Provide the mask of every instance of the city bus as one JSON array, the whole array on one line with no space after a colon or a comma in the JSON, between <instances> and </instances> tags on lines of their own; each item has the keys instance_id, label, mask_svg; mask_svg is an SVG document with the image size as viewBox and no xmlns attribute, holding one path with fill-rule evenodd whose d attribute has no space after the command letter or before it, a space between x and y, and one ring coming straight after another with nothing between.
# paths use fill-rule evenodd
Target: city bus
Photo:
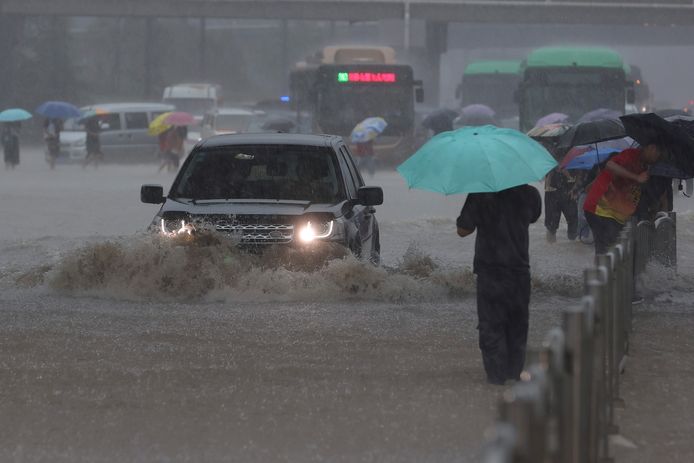
<instances>
[{"instance_id":1,"label":"city bus","mask_svg":"<svg viewBox=\"0 0 694 463\"><path fill-rule=\"evenodd\" d=\"M551 113L558 112L569 115L570 121L576 121L584 114L596 109L605 108L625 113L625 105L634 103L633 86L627 77L630 70L618 53L610 49L595 47L546 47L532 51L521 64L521 80L516 97L519 105L520 129L524 131L530 130L539 118Z\"/></svg>"},{"instance_id":2,"label":"city bus","mask_svg":"<svg viewBox=\"0 0 694 463\"><path fill-rule=\"evenodd\" d=\"M291 101L299 117L307 111L311 114L314 132L341 135L347 139L355 126L366 117L383 117L388 123L387 130L373 142L376 153L386 163L393 164L401 161L411 154L415 135L415 101L421 102L423 98L421 81L415 81L412 66L396 63L393 49L389 47L325 47L311 60L296 64L290 75Z\"/></svg>"},{"instance_id":3,"label":"city bus","mask_svg":"<svg viewBox=\"0 0 694 463\"><path fill-rule=\"evenodd\" d=\"M461 107L473 104L483 104L488 106L496 112L498 120L518 117L518 106L514 99L514 92L520 81L520 60L503 60L501 61L475 61L466 66L463 73L462 80L456 91L456 95L460 100Z\"/></svg>"}]
</instances>

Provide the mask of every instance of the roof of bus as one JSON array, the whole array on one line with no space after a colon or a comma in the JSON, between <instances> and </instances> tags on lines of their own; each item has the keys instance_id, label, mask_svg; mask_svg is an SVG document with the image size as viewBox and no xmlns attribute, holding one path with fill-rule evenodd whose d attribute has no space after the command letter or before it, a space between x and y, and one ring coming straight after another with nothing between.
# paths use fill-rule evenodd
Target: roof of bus
<instances>
[{"instance_id":1,"label":"roof of bus","mask_svg":"<svg viewBox=\"0 0 694 463\"><path fill-rule=\"evenodd\" d=\"M493 74L519 74L521 61L515 60L499 60L493 61L479 61L473 62L466 66L464 71L464 75Z\"/></svg>"},{"instance_id":2,"label":"roof of bus","mask_svg":"<svg viewBox=\"0 0 694 463\"><path fill-rule=\"evenodd\" d=\"M623 68L626 72L628 69L619 53L609 48L593 47L544 47L532 51L525 60L524 67L566 67L570 66L585 67L618 68Z\"/></svg>"}]
</instances>

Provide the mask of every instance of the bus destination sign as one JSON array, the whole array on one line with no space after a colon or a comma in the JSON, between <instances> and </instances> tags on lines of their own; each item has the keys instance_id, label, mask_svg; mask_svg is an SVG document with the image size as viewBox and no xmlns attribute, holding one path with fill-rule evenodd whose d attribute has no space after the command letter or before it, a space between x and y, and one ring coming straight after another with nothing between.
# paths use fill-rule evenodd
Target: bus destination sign
<instances>
[{"instance_id":1,"label":"bus destination sign","mask_svg":"<svg viewBox=\"0 0 694 463\"><path fill-rule=\"evenodd\" d=\"M341 83L395 83L397 80L396 73L390 72L339 72L337 75L337 81Z\"/></svg>"}]
</instances>

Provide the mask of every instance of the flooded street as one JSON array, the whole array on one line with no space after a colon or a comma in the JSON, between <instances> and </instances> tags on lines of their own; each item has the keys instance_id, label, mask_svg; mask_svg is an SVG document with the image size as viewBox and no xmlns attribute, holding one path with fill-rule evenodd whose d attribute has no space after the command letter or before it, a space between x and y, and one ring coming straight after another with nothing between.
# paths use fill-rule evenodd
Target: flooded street
<instances>
[{"instance_id":1,"label":"flooded street","mask_svg":"<svg viewBox=\"0 0 694 463\"><path fill-rule=\"evenodd\" d=\"M158 207L139 203L139 186L144 183L171 184L172 174L156 174L156 165L102 166L98 170L62 165L49 172L38 150L26 150L18 171L0 173L0 405L0 461L476 461L486 429L494 422L502 387L487 386L477 345L474 281L470 273L474 240L455 236L455 222L463 197L443 197L407 189L395 172L378 172L372 183L384 187L385 203L378 208L384 268L377 269L350 259L332 262L319 272L292 271L282 268L256 268L232 254L230 260L206 259L207 254L181 253L174 247L156 247L142 234ZM529 349L537 350L547 329L559 323L560 311L581 293L581 270L592 260L592 247L567 241L562 227L555 245L546 244L542 222L532 226L530 251L535 291L531 304ZM665 322L635 335L635 353L643 358L625 375L625 395L632 413L647 396L642 377L648 370L649 351L660 349L654 338L669 330ZM692 274L694 239L689 201L678 199L680 279ZM684 280L662 279L653 304L679 308L677 316L692 320ZM638 438L653 431L644 423L637 427L625 423L621 431L639 445L662 445ZM669 317L668 311L648 307L648 318ZM691 401L671 412L692 416ZM685 435L673 435L673 446L686 446ZM691 352L691 338L681 335L683 351ZM680 377L681 388L694 382L691 373Z\"/></svg>"}]
</instances>

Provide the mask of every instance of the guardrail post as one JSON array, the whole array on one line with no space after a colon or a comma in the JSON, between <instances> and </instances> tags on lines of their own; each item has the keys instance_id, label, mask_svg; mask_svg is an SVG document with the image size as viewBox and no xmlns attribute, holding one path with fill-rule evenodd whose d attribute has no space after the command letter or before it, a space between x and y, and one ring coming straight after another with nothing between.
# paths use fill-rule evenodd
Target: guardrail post
<instances>
[{"instance_id":1,"label":"guardrail post","mask_svg":"<svg viewBox=\"0 0 694 463\"><path fill-rule=\"evenodd\" d=\"M615 424L614 413L614 405L616 400L615 385L618 373L616 371L615 358L613 337L615 321L614 300L613 288L614 282L614 254L605 254L596 256L596 261L598 268L604 269L605 285L603 292L602 304L604 305L605 321L605 338L604 343L605 347L606 367L606 379L605 388L607 403L607 431L611 434L617 434L620 428Z\"/></svg>"},{"instance_id":2,"label":"guardrail post","mask_svg":"<svg viewBox=\"0 0 694 463\"><path fill-rule=\"evenodd\" d=\"M607 316L608 308L606 304L607 284L607 268L602 267L586 269L584 273L585 289L585 294L591 297L594 302L594 351L593 362L594 384L592 398L592 415L594 419L593 430L594 434L591 441L595 443L595 447L590 449L591 461L609 461L609 441L610 425L609 421L611 404L608 391L607 348L608 337L607 324Z\"/></svg>"},{"instance_id":3,"label":"guardrail post","mask_svg":"<svg viewBox=\"0 0 694 463\"><path fill-rule=\"evenodd\" d=\"M622 266L624 270L623 275L622 286L623 302L622 306L623 324L623 343L625 356L629 351L629 335L632 331L632 324L633 308L632 304L634 300L635 286L633 250L634 249L631 231L626 227L620 235L620 243L622 247Z\"/></svg>"},{"instance_id":4,"label":"guardrail post","mask_svg":"<svg viewBox=\"0 0 694 463\"><path fill-rule=\"evenodd\" d=\"M671 241L670 240L671 245L669 249L670 261L672 264L673 268L677 269L677 216L676 212L672 211L667 213L669 218L672 220L673 228L672 232Z\"/></svg>"},{"instance_id":5,"label":"guardrail post","mask_svg":"<svg viewBox=\"0 0 694 463\"><path fill-rule=\"evenodd\" d=\"M637 275L644 272L648 263L652 256L654 251L654 241L655 229L653 224L648 221L642 221L637 224L636 229L635 245L636 247L636 260L635 267Z\"/></svg>"},{"instance_id":6,"label":"guardrail post","mask_svg":"<svg viewBox=\"0 0 694 463\"><path fill-rule=\"evenodd\" d=\"M582 463L587 461L590 431L590 389L591 383L590 366L592 362L592 357L590 337L592 336L593 302L590 297L585 297L582 302L581 307L568 309L563 312L566 335L566 344L569 355L569 389L567 397L568 435L569 458L568 462L575 463Z\"/></svg>"},{"instance_id":7,"label":"guardrail post","mask_svg":"<svg viewBox=\"0 0 694 463\"><path fill-rule=\"evenodd\" d=\"M623 334L624 320L624 313L623 308L625 296L623 292L624 265L623 264L623 248L621 244L617 244L607 253L613 255L614 270L611 284L613 296L613 303L611 308L613 312L613 321L612 342L614 346L613 350L614 358L613 363L614 367L613 404L618 407L624 407L624 402L620 397L620 375L623 371L624 365L624 338Z\"/></svg>"},{"instance_id":8,"label":"guardrail post","mask_svg":"<svg viewBox=\"0 0 694 463\"><path fill-rule=\"evenodd\" d=\"M568 426L566 420L567 416L562 411L567 398L565 392L567 380L567 370L565 336L563 331L559 328L553 328L548 333L544 341L539 360L542 367L545 371L548 385L548 439L547 446L548 460L557 463L569 461L567 432Z\"/></svg>"},{"instance_id":9,"label":"guardrail post","mask_svg":"<svg viewBox=\"0 0 694 463\"><path fill-rule=\"evenodd\" d=\"M517 434L514 426L507 423L500 423L495 424L492 435L485 447L483 451L482 458L482 463L515 463L515 450L517 439Z\"/></svg>"},{"instance_id":10,"label":"guardrail post","mask_svg":"<svg viewBox=\"0 0 694 463\"><path fill-rule=\"evenodd\" d=\"M515 427L517 437L514 462L522 463L544 462L546 458L546 452L547 416L541 383L537 381L518 382L511 390L505 392L501 406L501 418Z\"/></svg>"},{"instance_id":11,"label":"guardrail post","mask_svg":"<svg viewBox=\"0 0 694 463\"><path fill-rule=\"evenodd\" d=\"M673 212L671 217L668 213L660 212L655 223L655 258L657 262L666 267L676 268L676 226L675 224L676 216Z\"/></svg>"}]
</instances>

